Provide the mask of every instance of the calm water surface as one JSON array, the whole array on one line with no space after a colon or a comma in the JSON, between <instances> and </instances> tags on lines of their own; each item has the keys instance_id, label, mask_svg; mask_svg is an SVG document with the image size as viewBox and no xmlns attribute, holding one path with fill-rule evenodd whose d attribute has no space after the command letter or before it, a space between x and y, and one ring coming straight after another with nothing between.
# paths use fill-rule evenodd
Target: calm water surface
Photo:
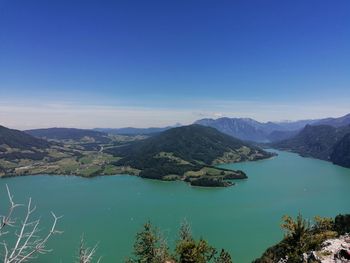
<instances>
[{"instance_id":1,"label":"calm water surface","mask_svg":"<svg viewBox=\"0 0 350 263\"><path fill-rule=\"evenodd\" d=\"M65 230L63 234L55 237L49 245L55 248L51 254L39 258L36 262L73 262L78 248L80 237L83 233L90 246L99 242L99 252L103 257L103 262L122 262L131 250L135 233L139 230L144 222L150 220L167 235L169 244L173 244L180 221L184 218L191 222L193 231L196 238L201 235L218 248L223 247L232 253L235 262L250 262L257 257L269 246L281 239L280 220L284 214L296 215L299 211L309 218L315 215L334 216L339 213L350 213L350 169L343 168L324 161L300 157L294 153L278 152L279 156L272 159L254 162L221 165L223 167L243 170L250 176L248 180L238 181L235 187L211 189L191 187L181 182L164 182L148 180L130 176L115 176L86 179L75 177L53 176L32 176L0 180L0 211L4 211L3 206L6 199L5 184L9 185L18 202L22 202L31 196L38 207L37 212L45 222L51 220L49 210L64 216L59 224L59 230Z\"/></svg>"}]
</instances>

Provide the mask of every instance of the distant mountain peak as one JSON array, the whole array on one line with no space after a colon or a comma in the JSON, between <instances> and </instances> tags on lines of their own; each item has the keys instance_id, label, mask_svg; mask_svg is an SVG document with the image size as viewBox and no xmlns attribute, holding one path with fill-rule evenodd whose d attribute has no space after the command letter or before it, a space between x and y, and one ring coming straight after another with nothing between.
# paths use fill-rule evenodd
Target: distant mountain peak
<instances>
[{"instance_id":1,"label":"distant mountain peak","mask_svg":"<svg viewBox=\"0 0 350 263\"><path fill-rule=\"evenodd\" d=\"M329 125L335 127L342 127L350 124L350 114L337 118L315 119L317 120L310 119L294 121L289 120L276 122L269 121L265 122L260 122L250 118L239 118L235 117L231 118L227 117L221 117L216 119L206 118L195 121L194 123L215 128L222 132L242 140L258 142L272 142L284 139L290 138L307 125Z\"/></svg>"}]
</instances>

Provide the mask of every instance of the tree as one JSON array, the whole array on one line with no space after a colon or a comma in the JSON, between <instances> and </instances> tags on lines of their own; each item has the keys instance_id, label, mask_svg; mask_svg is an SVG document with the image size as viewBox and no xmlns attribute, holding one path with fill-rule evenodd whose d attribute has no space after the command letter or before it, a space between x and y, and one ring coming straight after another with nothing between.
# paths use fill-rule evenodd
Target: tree
<instances>
[{"instance_id":1,"label":"tree","mask_svg":"<svg viewBox=\"0 0 350 263\"><path fill-rule=\"evenodd\" d=\"M223 249L222 249L219 256L215 259L215 263L233 263L232 259L229 253Z\"/></svg>"},{"instance_id":2,"label":"tree","mask_svg":"<svg viewBox=\"0 0 350 263\"><path fill-rule=\"evenodd\" d=\"M200 239L199 241L195 241L192 235L190 226L185 219L180 226L179 234L179 238L180 238L177 242L175 252L176 250L176 256L179 263L204 263L208 262L213 258L216 253L216 249L209 245L207 241Z\"/></svg>"},{"instance_id":3,"label":"tree","mask_svg":"<svg viewBox=\"0 0 350 263\"><path fill-rule=\"evenodd\" d=\"M186 219L185 219L181 222L179 232L179 236L180 240L189 240L193 239L192 236L191 226L190 225Z\"/></svg>"},{"instance_id":4,"label":"tree","mask_svg":"<svg viewBox=\"0 0 350 263\"><path fill-rule=\"evenodd\" d=\"M143 230L136 234L136 239L134 245L134 254L135 258L131 259L127 259L127 262L148 263L163 263L169 258L168 247L165 239L159 234L157 230L153 228L150 222L148 222L143 226Z\"/></svg>"},{"instance_id":5,"label":"tree","mask_svg":"<svg viewBox=\"0 0 350 263\"><path fill-rule=\"evenodd\" d=\"M193 238L190 224L185 220L181 223L178 235L179 239L177 240L175 250L172 257L170 254L168 246L164 237L161 236L157 230L153 228L150 222L145 224L141 232L137 233L134 245L134 258L127 259L126 263L210 263L208 262L217 263L232 263L231 257L225 250L221 250L220 256L215 257L218 251L205 240L201 238L198 241Z\"/></svg>"},{"instance_id":6,"label":"tree","mask_svg":"<svg viewBox=\"0 0 350 263\"><path fill-rule=\"evenodd\" d=\"M310 227L310 223L304 219L300 213L299 213L295 220L289 216L283 216L283 222L282 227L285 231L285 239L284 239L286 254L289 257L288 262L301 262L302 258L302 254L308 249L308 240Z\"/></svg>"},{"instance_id":7,"label":"tree","mask_svg":"<svg viewBox=\"0 0 350 263\"><path fill-rule=\"evenodd\" d=\"M331 218L316 216L314 218L315 225L314 223L313 230L316 232L333 231L335 227L334 220Z\"/></svg>"},{"instance_id":8,"label":"tree","mask_svg":"<svg viewBox=\"0 0 350 263\"><path fill-rule=\"evenodd\" d=\"M193 239L190 240L185 240L179 241L176 247L176 251L178 260L179 263L204 263L208 262L213 259L215 254L216 254L216 249L209 245L206 240L200 239L198 242Z\"/></svg>"},{"instance_id":9,"label":"tree","mask_svg":"<svg viewBox=\"0 0 350 263\"><path fill-rule=\"evenodd\" d=\"M4 263L20 263L29 261L35 258L40 254L45 254L53 250L47 248L47 243L52 236L61 232L56 229L56 224L61 217L57 217L52 211L51 213L53 217L53 222L49 230L44 237L41 237L39 228L40 224L40 219L33 219L32 217L36 207L32 205L32 201L30 197L26 206L15 203L7 185L6 186L8 197L10 203L8 213L0 216L0 241L3 246L3 253L1 253ZM14 212L21 207L25 207L25 213L24 218L18 225L15 217L14 219ZM14 237L14 242L10 244L4 237L8 235ZM14 231L18 229L18 233Z\"/></svg>"}]
</instances>

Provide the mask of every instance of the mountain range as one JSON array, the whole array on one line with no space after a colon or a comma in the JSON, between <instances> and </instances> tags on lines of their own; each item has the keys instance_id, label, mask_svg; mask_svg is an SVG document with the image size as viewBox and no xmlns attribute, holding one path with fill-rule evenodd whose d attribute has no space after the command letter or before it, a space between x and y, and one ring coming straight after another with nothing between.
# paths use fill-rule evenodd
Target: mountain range
<instances>
[{"instance_id":1,"label":"mountain range","mask_svg":"<svg viewBox=\"0 0 350 263\"><path fill-rule=\"evenodd\" d=\"M135 128L120 129L120 132L130 135L112 135L106 131L66 128L54 128L19 131L0 126L0 170L4 173L13 173L17 175L38 173L73 174L85 176L100 174L113 174L124 172L140 175L143 177L161 179L180 179L191 178L187 172L201 173L201 178L210 171L203 172L202 168L211 167L211 172L217 175L217 168L214 173L213 165L226 162L235 162L270 157L267 153L252 144L267 142L270 147L296 152L303 156L307 156L329 161L342 166L350 167L350 114L338 118L329 118L314 120L304 120L293 122L268 122L264 123L245 118L234 118L202 119L189 126L139 129ZM143 136L135 136L143 133ZM203 181L208 184L207 179Z\"/></svg>"},{"instance_id":2,"label":"mountain range","mask_svg":"<svg viewBox=\"0 0 350 263\"><path fill-rule=\"evenodd\" d=\"M192 124L198 124L203 126L207 126L215 128L220 131L231 136L242 140L261 143L275 142L290 138L294 136L307 125L328 125L336 127L344 126L350 124L350 114L337 118L312 119L293 121L271 122L273 121L265 122L260 122L250 118L232 118L226 117L215 119L208 118L197 120ZM132 127L116 128L94 128L93 131L101 132L105 134L134 136L139 135L152 136L175 127L180 127L180 124L175 124L177 125L162 127L136 128ZM28 131L30 133L37 136L36 132ZM42 138L47 136L38 136Z\"/></svg>"},{"instance_id":3,"label":"mountain range","mask_svg":"<svg viewBox=\"0 0 350 263\"><path fill-rule=\"evenodd\" d=\"M350 145L349 141L350 135L350 125L338 127L327 125L308 125L295 136L291 138L270 144L275 148L292 151L298 153L302 156L315 158L333 162L333 163L347 167L350 167Z\"/></svg>"},{"instance_id":4,"label":"mountain range","mask_svg":"<svg viewBox=\"0 0 350 263\"><path fill-rule=\"evenodd\" d=\"M227 117L215 119L204 119L198 120L194 123L215 128L224 133L242 140L257 142L274 142L290 138L297 134L302 129L307 125L329 125L335 127L345 126L350 124L350 114L337 118L330 118L310 120L289 121L283 122L261 122L248 118L227 118Z\"/></svg>"}]
</instances>

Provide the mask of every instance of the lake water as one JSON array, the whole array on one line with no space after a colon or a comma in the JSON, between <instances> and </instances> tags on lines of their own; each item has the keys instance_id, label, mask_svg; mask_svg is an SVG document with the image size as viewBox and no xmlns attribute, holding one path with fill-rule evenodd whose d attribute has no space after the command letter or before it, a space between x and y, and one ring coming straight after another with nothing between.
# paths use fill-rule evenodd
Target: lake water
<instances>
[{"instance_id":1,"label":"lake water","mask_svg":"<svg viewBox=\"0 0 350 263\"><path fill-rule=\"evenodd\" d=\"M58 215L64 215L58 226L64 233L54 238L49 246L55 248L51 254L40 257L36 262L73 262L78 248L80 237L83 233L89 245L99 242L99 254L103 256L102 262L120 263L130 254L135 234L147 220L151 220L153 224L159 227L168 238L169 245L173 244L181 220L185 218L192 224L192 229L196 237L202 236L218 249L222 247L230 251L236 263L250 262L261 254L266 248L280 240L282 236L280 228L281 217L285 214L296 215L299 211L309 218L317 215L333 217L339 213L350 213L350 169L343 168L324 161L301 157L295 154L286 152L278 152L278 157L261 161L221 165L226 168L241 169L247 173L249 180L238 181L235 186L227 188L199 188L191 187L182 182L164 182L148 180L130 176L114 176L85 179L77 177L51 176L33 176L4 179L0 180L0 214L3 214L6 197L5 184L9 185L17 202L22 202L31 196L38 208L37 213L46 222L51 220L49 211L53 211Z\"/></svg>"}]
</instances>

